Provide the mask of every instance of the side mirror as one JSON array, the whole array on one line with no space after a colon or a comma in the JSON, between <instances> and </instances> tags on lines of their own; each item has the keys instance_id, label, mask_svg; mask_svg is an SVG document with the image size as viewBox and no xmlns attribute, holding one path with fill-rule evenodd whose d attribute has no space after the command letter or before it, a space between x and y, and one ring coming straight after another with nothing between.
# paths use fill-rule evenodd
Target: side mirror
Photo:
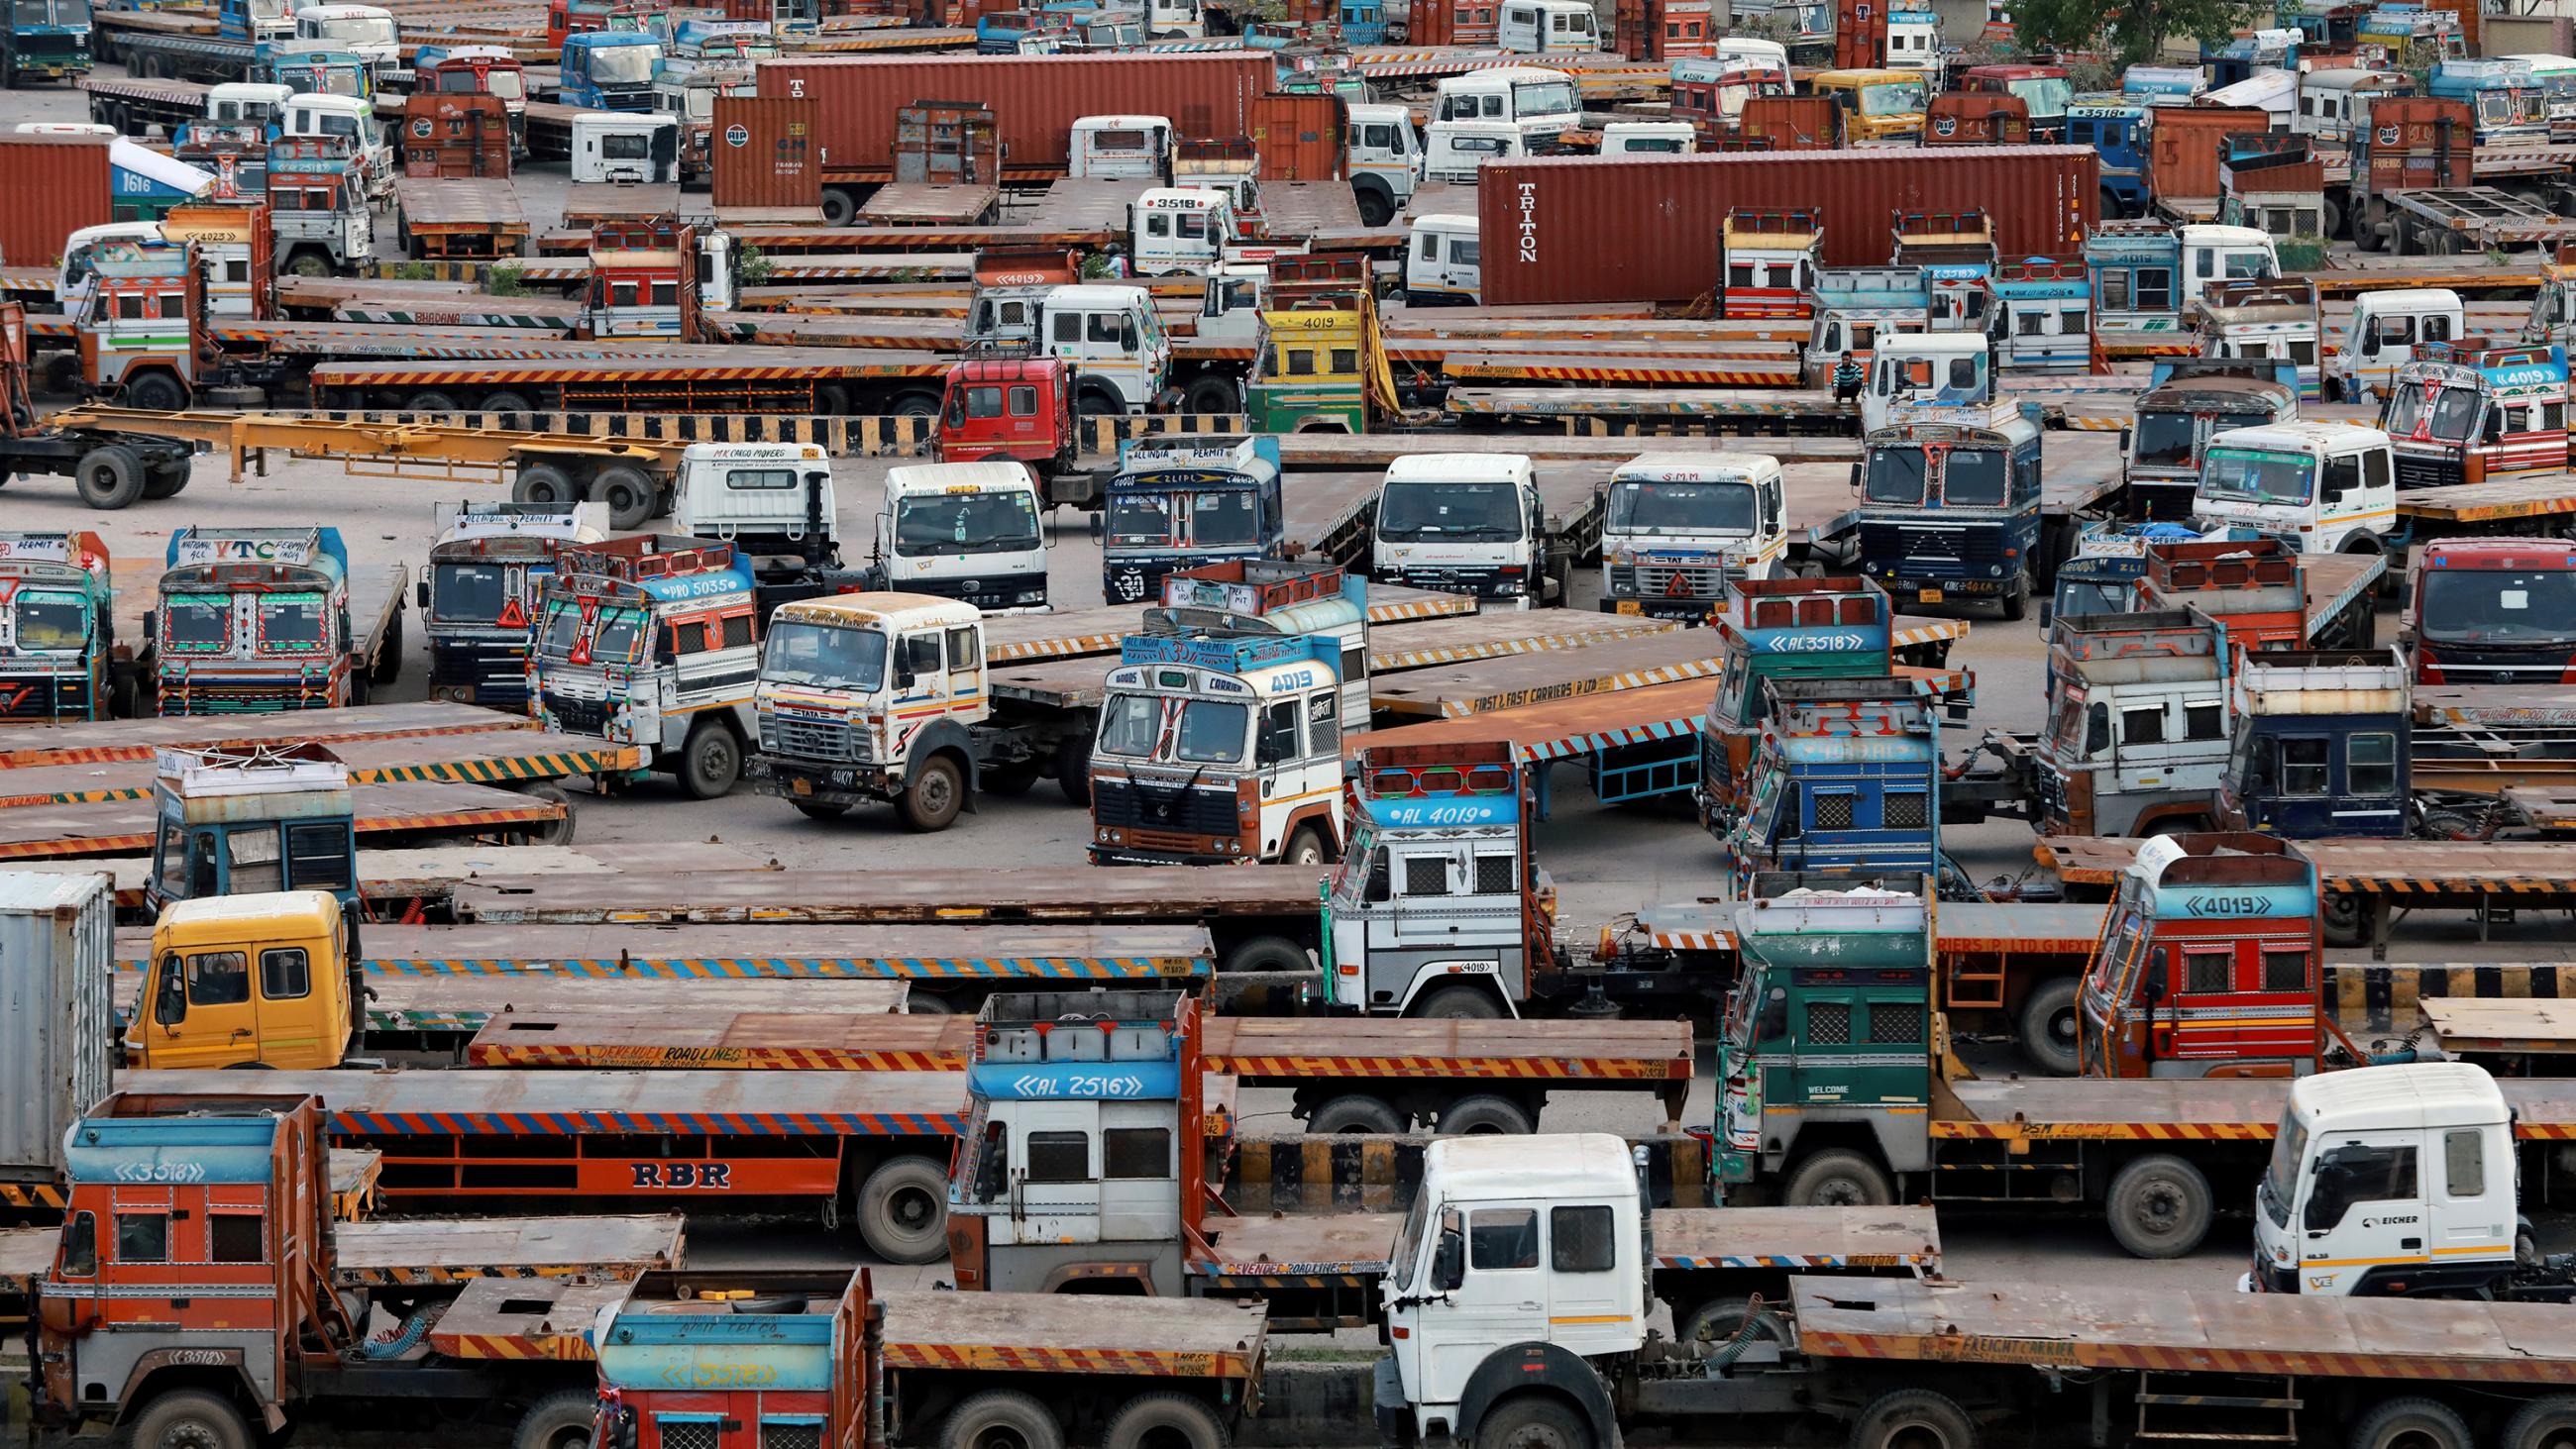
<instances>
[{"instance_id":1,"label":"side mirror","mask_svg":"<svg viewBox=\"0 0 2576 1449\"><path fill-rule=\"evenodd\" d=\"M183 974L179 971L177 960L164 961L163 973L158 984L153 1014L155 1022L166 1027L175 1026L184 1019L187 1009Z\"/></svg>"},{"instance_id":2,"label":"side mirror","mask_svg":"<svg viewBox=\"0 0 2576 1449\"><path fill-rule=\"evenodd\" d=\"M2132 439L2132 429L2126 425L2118 430L2119 450L2122 454L2127 454L2130 450Z\"/></svg>"},{"instance_id":3,"label":"side mirror","mask_svg":"<svg viewBox=\"0 0 2576 1449\"><path fill-rule=\"evenodd\" d=\"M1088 516L1088 528L1091 535L1096 541L1105 537L1105 514L1100 511L1093 511Z\"/></svg>"},{"instance_id":4,"label":"side mirror","mask_svg":"<svg viewBox=\"0 0 2576 1449\"><path fill-rule=\"evenodd\" d=\"M430 584L428 578L424 577L417 582L415 591L417 606L424 611L428 610L430 606Z\"/></svg>"},{"instance_id":5,"label":"side mirror","mask_svg":"<svg viewBox=\"0 0 2576 1449\"><path fill-rule=\"evenodd\" d=\"M1855 462L1850 466L1849 485L1852 490L1857 491L1862 487L1863 473L1863 467L1861 463Z\"/></svg>"},{"instance_id":6,"label":"side mirror","mask_svg":"<svg viewBox=\"0 0 2576 1449\"><path fill-rule=\"evenodd\" d=\"M1435 1292L1452 1292L1463 1286L1465 1248L1463 1235L1455 1231L1443 1231L1435 1246L1431 1286Z\"/></svg>"},{"instance_id":7,"label":"side mirror","mask_svg":"<svg viewBox=\"0 0 2576 1449\"><path fill-rule=\"evenodd\" d=\"M2041 601L2038 606L2037 618L2040 631L2044 634L2048 631L2051 625L2053 616L2053 601Z\"/></svg>"}]
</instances>

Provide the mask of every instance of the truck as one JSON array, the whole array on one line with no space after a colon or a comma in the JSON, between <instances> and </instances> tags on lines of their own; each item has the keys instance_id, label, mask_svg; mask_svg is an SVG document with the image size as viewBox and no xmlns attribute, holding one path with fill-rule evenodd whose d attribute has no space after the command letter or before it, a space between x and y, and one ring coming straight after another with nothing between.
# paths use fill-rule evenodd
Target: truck
<instances>
[{"instance_id":1,"label":"truck","mask_svg":"<svg viewBox=\"0 0 2576 1449\"><path fill-rule=\"evenodd\" d=\"M2213 282L2186 307L2186 316L2203 359L2267 360L2294 368L2292 383L2302 401L2322 397L2321 336L2316 283L2308 278Z\"/></svg>"},{"instance_id":2,"label":"truck","mask_svg":"<svg viewBox=\"0 0 2576 1449\"><path fill-rule=\"evenodd\" d=\"M2030 750L2036 799L2033 823L2043 834L2128 835L2208 826L2229 747L2229 687L2236 644L2224 625L2195 610L2163 609L2059 619L2053 623L2047 727Z\"/></svg>"},{"instance_id":3,"label":"truck","mask_svg":"<svg viewBox=\"0 0 2576 1449\"><path fill-rule=\"evenodd\" d=\"M2233 737L2218 788L2213 821L2222 828L2285 839L2342 838L2403 839L2414 833L2416 807L2409 784L2411 717L2406 663L2394 648L2372 651L2268 651L2246 655L2231 681ZM2316 914L2314 882L2310 879L2307 911Z\"/></svg>"},{"instance_id":4,"label":"truck","mask_svg":"<svg viewBox=\"0 0 2576 1449\"><path fill-rule=\"evenodd\" d=\"M2394 451L2387 432L2353 423L2301 421L2214 433L2204 450L2193 510L2202 528L2242 529L2251 536L2280 538L2301 554L2380 553L2384 547L2382 532L2395 509Z\"/></svg>"},{"instance_id":5,"label":"truck","mask_svg":"<svg viewBox=\"0 0 2576 1449\"><path fill-rule=\"evenodd\" d=\"M986 614L1047 608L1047 542L1041 524L1043 501L1035 474L1025 462L998 459L892 468L885 474L870 572L886 589L960 599ZM1003 408L973 418L1000 421Z\"/></svg>"},{"instance_id":6,"label":"truck","mask_svg":"<svg viewBox=\"0 0 2576 1449\"><path fill-rule=\"evenodd\" d=\"M1938 712L1912 679L1883 676L1853 679L1771 678L1762 685L1770 700L1742 791L1743 804L1721 847L1738 899L1750 899L1755 874L1785 870L1868 870L1931 875L1948 873L1940 846L1938 793L1942 774Z\"/></svg>"},{"instance_id":7,"label":"truck","mask_svg":"<svg viewBox=\"0 0 2576 1449\"><path fill-rule=\"evenodd\" d=\"M2576 564L2565 547L2540 539L2439 539L2426 544L2409 576L2406 643L2414 682L2427 685L2563 685L2576 675Z\"/></svg>"},{"instance_id":8,"label":"truck","mask_svg":"<svg viewBox=\"0 0 2576 1449\"><path fill-rule=\"evenodd\" d=\"M144 904L157 915L175 902L255 891L323 889L353 910L359 903L355 855L355 830L347 766L325 745L309 741L244 748L166 749L157 752L153 789L155 829Z\"/></svg>"},{"instance_id":9,"label":"truck","mask_svg":"<svg viewBox=\"0 0 2576 1449\"><path fill-rule=\"evenodd\" d=\"M39 423L30 395L30 334L24 305L14 301L0 302L0 470L15 476L69 476L81 501L94 509L115 512L144 499L167 499L187 487L193 464L193 447L186 441L143 432L109 431L84 426Z\"/></svg>"},{"instance_id":10,"label":"truck","mask_svg":"<svg viewBox=\"0 0 2576 1449\"><path fill-rule=\"evenodd\" d=\"M1725 663L1700 732L1701 764L1694 792L1701 826L1722 840L1730 832L1772 699L1766 683L1774 678L1864 678L1889 676L1893 671L1891 605L1886 593L1866 577L1728 579L1710 621L1723 643Z\"/></svg>"},{"instance_id":11,"label":"truck","mask_svg":"<svg viewBox=\"0 0 2576 1449\"><path fill-rule=\"evenodd\" d=\"M369 200L369 172L350 141L282 137L268 146L267 178L273 249L282 271L304 277L351 275L373 259L373 215Z\"/></svg>"},{"instance_id":12,"label":"truck","mask_svg":"<svg viewBox=\"0 0 2576 1449\"><path fill-rule=\"evenodd\" d=\"M1162 577L1176 570L1241 559L1275 557L1283 542L1285 528L1279 443L1275 436L1123 441L1103 498L1103 595L1113 603L1140 602L1157 594Z\"/></svg>"},{"instance_id":13,"label":"truck","mask_svg":"<svg viewBox=\"0 0 2576 1449\"><path fill-rule=\"evenodd\" d=\"M2487 337L2418 344L2413 359L2398 367L2382 402L2378 424L2391 440L2399 489L2479 482L2517 472L2563 472L2569 461L2566 422L2569 376L2565 352L2555 344L2505 344Z\"/></svg>"},{"instance_id":14,"label":"truck","mask_svg":"<svg viewBox=\"0 0 2576 1449\"><path fill-rule=\"evenodd\" d=\"M92 70L90 0L32 0L23 9L13 6L5 38L0 38L0 89L17 89L22 79L76 80Z\"/></svg>"},{"instance_id":15,"label":"truck","mask_svg":"<svg viewBox=\"0 0 2576 1449\"><path fill-rule=\"evenodd\" d=\"M392 89L397 82L410 79L401 62L400 39L393 13L379 6L335 3L301 6L296 9L294 38L301 42L325 44L358 54L368 62L371 80L377 89Z\"/></svg>"},{"instance_id":16,"label":"truck","mask_svg":"<svg viewBox=\"0 0 2576 1449\"><path fill-rule=\"evenodd\" d=\"M1720 316L1728 319L1790 318L1803 320L1811 314L1808 298L1822 256L1823 234L1819 213L1809 209L1759 210L1731 210L1722 223L1719 236L1721 276Z\"/></svg>"},{"instance_id":17,"label":"truck","mask_svg":"<svg viewBox=\"0 0 2576 1449\"><path fill-rule=\"evenodd\" d=\"M683 124L678 117L647 109L640 112L587 112L575 114L570 127L572 175L576 185L614 184L652 186L678 183Z\"/></svg>"},{"instance_id":18,"label":"truck","mask_svg":"<svg viewBox=\"0 0 2576 1449\"><path fill-rule=\"evenodd\" d=\"M417 92L406 98L400 134L403 174L411 177L508 178L516 146L505 100L490 93L443 94L436 92Z\"/></svg>"},{"instance_id":19,"label":"truck","mask_svg":"<svg viewBox=\"0 0 2576 1449\"><path fill-rule=\"evenodd\" d=\"M0 581L6 581L6 630L0 630L0 722L34 724L127 717L134 713L141 675L149 669L149 640L139 660L132 640L120 644L116 637L112 562L106 546L94 532L0 532Z\"/></svg>"},{"instance_id":20,"label":"truck","mask_svg":"<svg viewBox=\"0 0 2576 1449\"><path fill-rule=\"evenodd\" d=\"M1370 534L1370 577L1378 581L1462 593L1524 609L1563 601L1569 596L1573 567L1586 542L1545 513L1535 468L1527 454L1403 454L1389 463L1378 491Z\"/></svg>"},{"instance_id":21,"label":"truck","mask_svg":"<svg viewBox=\"0 0 2576 1449\"><path fill-rule=\"evenodd\" d=\"M2273 363L2206 357L2159 360L2151 386L2136 399L2133 427L2125 430L2122 476L2126 511L2131 518L2155 521L2183 521L2193 516L2203 451L2213 436L2233 430L2265 427L2297 418L2299 397L2295 382L2284 386Z\"/></svg>"},{"instance_id":22,"label":"truck","mask_svg":"<svg viewBox=\"0 0 2576 1449\"><path fill-rule=\"evenodd\" d=\"M366 992L351 945L358 933L356 905L346 906L329 890L259 891L244 884L245 894L195 896L172 903L158 915L124 1046L126 1065L139 1068L214 1068L325 1069L360 1064L353 1055L366 1030Z\"/></svg>"},{"instance_id":23,"label":"truck","mask_svg":"<svg viewBox=\"0 0 2576 1449\"><path fill-rule=\"evenodd\" d=\"M214 82L268 79L260 70L266 47L294 38L294 21L286 0L217 0L213 35L161 28L122 33L112 24L101 28L97 49L102 59L123 59L130 75L145 79L179 79Z\"/></svg>"},{"instance_id":24,"label":"truck","mask_svg":"<svg viewBox=\"0 0 2576 1449\"><path fill-rule=\"evenodd\" d=\"M1620 465L1602 487L1603 612L1698 621L1712 619L1731 581L1776 579L1787 572L1787 532L1783 500L1784 478L1776 458L1752 452L1643 454Z\"/></svg>"},{"instance_id":25,"label":"truck","mask_svg":"<svg viewBox=\"0 0 2576 1449\"><path fill-rule=\"evenodd\" d=\"M1940 602L1952 595L1995 598L2006 621L2024 618L2036 575L2041 521L2042 430L2035 404L1995 410L1990 423L1905 422L1874 430L1864 440L1865 459L1852 470L1861 505L1849 518L1857 569L1893 592L1911 590L1924 603ZM1881 366L1889 365L1882 339Z\"/></svg>"},{"instance_id":26,"label":"truck","mask_svg":"<svg viewBox=\"0 0 2576 1449\"><path fill-rule=\"evenodd\" d=\"M1345 737L1369 727L1366 585L1341 570L1246 559L1170 574L1159 580L1161 605L1147 614L1147 632L1124 639L1117 663L1108 671L1097 734L1090 743L1091 859L1097 864L1234 864L1251 861L1317 866L1338 858L1342 842L1337 815Z\"/></svg>"},{"instance_id":27,"label":"truck","mask_svg":"<svg viewBox=\"0 0 2576 1449\"><path fill-rule=\"evenodd\" d=\"M186 525L173 532L156 592L155 711L163 716L319 709L366 703L371 689L400 677L406 569L398 563L368 580L355 573L338 529L329 527L216 529Z\"/></svg>"},{"instance_id":28,"label":"truck","mask_svg":"<svg viewBox=\"0 0 2576 1449\"><path fill-rule=\"evenodd\" d=\"M1075 426L1077 373L1074 363L1051 357L970 359L953 365L946 379L939 417L937 453L942 462L956 464L1008 460L1025 466L1041 485L1046 508L1065 504L1099 508L1103 478L1083 467Z\"/></svg>"},{"instance_id":29,"label":"truck","mask_svg":"<svg viewBox=\"0 0 2576 1449\"><path fill-rule=\"evenodd\" d=\"M2465 334L2464 312L2457 292L2445 288L2400 288L2367 293L2355 299L2351 324L2324 364L2323 390L2327 401L2375 402L2386 393L2401 366L2412 361L2418 344L2459 340Z\"/></svg>"},{"instance_id":30,"label":"truck","mask_svg":"<svg viewBox=\"0 0 2576 1449\"><path fill-rule=\"evenodd\" d=\"M569 36L562 46L559 100L563 104L585 109L638 112L652 110L652 80L664 53L661 39L646 33L595 31Z\"/></svg>"},{"instance_id":31,"label":"truck","mask_svg":"<svg viewBox=\"0 0 2576 1449\"><path fill-rule=\"evenodd\" d=\"M543 728L640 746L648 769L670 771L690 798L711 800L729 792L742 772L747 743L755 737L752 703L758 660L755 578L732 545L664 535L651 535L560 552L553 573L541 580L530 664L530 689Z\"/></svg>"},{"instance_id":32,"label":"truck","mask_svg":"<svg viewBox=\"0 0 2576 1449\"><path fill-rule=\"evenodd\" d=\"M493 95L504 101L511 138L513 161L527 156L527 89L524 65L507 47L492 45L421 45L414 49L414 90L418 93L448 95Z\"/></svg>"},{"instance_id":33,"label":"truck","mask_svg":"<svg viewBox=\"0 0 2576 1449\"><path fill-rule=\"evenodd\" d=\"M543 584L563 550L605 540L606 508L591 504L470 501L436 507L435 540L414 588L429 657L429 698L515 710L528 708L530 618Z\"/></svg>"},{"instance_id":34,"label":"truck","mask_svg":"<svg viewBox=\"0 0 2576 1449\"><path fill-rule=\"evenodd\" d=\"M687 538L729 545L754 578L758 622L764 625L779 605L848 586L854 579L842 566L829 454L812 443L692 443L683 448L667 504L674 528ZM626 513L636 519L662 511L658 497Z\"/></svg>"}]
</instances>

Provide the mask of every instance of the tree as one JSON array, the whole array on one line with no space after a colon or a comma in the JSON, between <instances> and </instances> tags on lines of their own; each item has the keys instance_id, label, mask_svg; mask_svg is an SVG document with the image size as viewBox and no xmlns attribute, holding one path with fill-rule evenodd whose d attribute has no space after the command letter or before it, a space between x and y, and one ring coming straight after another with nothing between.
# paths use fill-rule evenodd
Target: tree
<instances>
[{"instance_id":1,"label":"tree","mask_svg":"<svg viewBox=\"0 0 2576 1449\"><path fill-rule=\"evenodd\" d=\"M2092 50L2105 39L2118 62L2124 65L2152 61L2168 38L2186 38L2210 44L2222 44L2239 29L2273 13L2269 0L2016 0L2012 7L2016 38L2025 49Z\"/></svg>"}]
</instances>

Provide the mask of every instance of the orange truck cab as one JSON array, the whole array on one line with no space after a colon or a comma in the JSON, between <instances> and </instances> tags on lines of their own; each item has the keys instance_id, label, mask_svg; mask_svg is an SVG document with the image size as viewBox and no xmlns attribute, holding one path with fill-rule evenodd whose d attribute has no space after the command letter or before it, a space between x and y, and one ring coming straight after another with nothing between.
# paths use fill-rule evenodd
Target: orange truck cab
<instances>
[{"instance_id":1,"label":"orange truck cab","mask_svg":"<svg viewBox=\"0 0 2576 1449\"><path fill-rule=\"evenodd\" d=\"M1080 445L1076 436L1075 373L1070 361L1045 357L969 360L952 366L945 384L937 435L940 460L949 463L1012 459L1025 464L1039 477L1047 503L1098 507L1098 480L1076 469Z\"/></svg>"},{"instance_id":2,"label":"orange truck cab","mask_svg":"<svg viewBox=\"0 0 2576 1449\"><path fill-rule=\"evenodd\" d=\"M2314 1071L2320 1050L2320 926L2316 869L2292 844L2264 835L2208 833L2156 837L2145 841L2124 871L2082 985L2079 1051L2083 1076L2118 1078L2281 1077Z\"/></svg>"}]
</instances>

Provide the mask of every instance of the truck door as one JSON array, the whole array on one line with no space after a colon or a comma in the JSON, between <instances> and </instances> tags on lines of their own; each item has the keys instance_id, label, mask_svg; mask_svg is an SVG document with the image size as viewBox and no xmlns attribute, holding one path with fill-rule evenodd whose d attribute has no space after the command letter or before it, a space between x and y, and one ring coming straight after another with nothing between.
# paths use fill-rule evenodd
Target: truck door
<instances>
[{"instance_id":1,"label":"truck door","mask_svg":"<svg viewBox=\"0 0 2576 1449\"><path fill-rule=\"evenodd\" d=\"M2153 695L2141 698L2114 698L2111 706L2116 718L2113 777L2117 793L2132 797L2133 809L2138 795L2174 789L2174 769L2183 732L2173 697Z\"/></svg>"},{"instance_id":2,"label":"truck door","mask_svg":"<svg viewBox=\"0 0 2576 1449\"><path fill-rule=\"evenodd\" d=\"M1619 1243L1636 1241L1635 1230L1620 1231L1617 1210L1610 1204L1554 1205L1547 1209L1547 1337L1581 1354L1612 1353L1635 1344L1635 1319L1642 1305L1638 1274L1618 1271Z\"/></svg>"},{"instance_id":3,"label":"truck door","mask_svg":"<svg viewBox=\"0 0 2576 1449\"><path fill-rule=\"evenodd\" d=\"M2453 1127L2440 1131L2434 1182L2428 1185L2431 1213L2427 1240L2437 1263L2508 1257L2513 1253L2516 1225L2509 1135L2502 1126Z\"/></svg>"},{"instance_id":4,"label":"truck door","mask_svg":"<svg viewBox=\"0 0 2576 1449\"><path fill-rule=\"evenodd\" d=\"M2409 1265L2426 1260L2425 1202L2420 1187L2418 1133L2407 1129L2338 1134L2317 1144L2316 1167L2301 1192L2301 1292L2318 1296L2348 1294L2375 1265Z\"/></svg>"},{"instance_id":5,"label":"truck door","mask_svg":"<svg viewBox=\"0 0 2576 1449\"><path fill-rule=\"evenodd\" d=\"M907 742L935 706L944 705L948 697L947 676L943 668L941 632L935 628L906 633L901 643L895 680L894 706L898 742Z\"/></svg>"},{"instance_id":6,"label":"truck door","mask_svg":"<svg viewBox=\"0 0 2576 1449\"><path fill-rule=\"evenodd\" d=\"M259 1059L257 1008L252 999L249 954L235 948L165 951L156 980L153 1000L146 1005L146 1049L153 1066L180 1069L226 1067Z\"/></svg>"},{"instance_id":7,"label":"truck door","mask_svg":"<svg viewBox=\"0 0 2576 1449\"><path fill-rule=\"evenodd\" d=\"M1455 1401L1477 1366L1493 1353L1512 1344L1549 1336L1549 1286L1542 1256L1541 1209L1534 1204L1481 1202L1444 1210L1433 1278L1436 1291L1446 1276L1458 1280L1430 1338L1426 1402ZM1463 1254L1463 1270L1445 1275L1436 1270L1457 1264Z\"/></svg>"},{"instance_id":8,"label":"truck door","mask_svg":"<svg viewBox=\"0 0 2576 1449\"><path fill-rule=\"evenodd\" d=\"M1021 1242L1093 1243L1101 1240L1102 1189L1096 1156L1101 1127L1101 1104L1094 1101L1024 1101L1015 1108L1009 1149L1015 1234Z\"/></svg>"}]
</instances>

